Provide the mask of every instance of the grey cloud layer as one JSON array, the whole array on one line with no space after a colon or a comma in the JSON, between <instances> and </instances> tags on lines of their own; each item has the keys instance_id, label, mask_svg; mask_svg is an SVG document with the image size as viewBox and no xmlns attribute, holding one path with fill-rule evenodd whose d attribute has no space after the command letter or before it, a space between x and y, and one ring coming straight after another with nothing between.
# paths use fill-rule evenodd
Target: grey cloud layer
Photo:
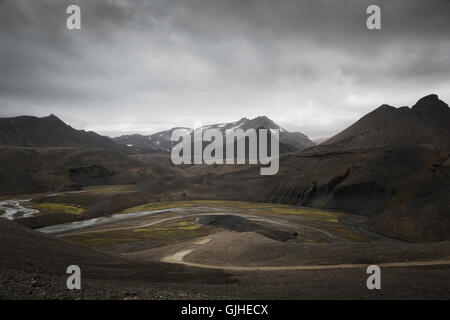
<instances>
[{"instance_id":1,"label":"grey cloud layer","mask_svg":"<svg viewBox=\"0 0 450 320\"><path fill-rule=\"evenodd\" d=\"M299 130L313 137L326 136L335 133L380 104L410 105L422 95L436 91L444 100L450 100L450 22L450 0L423 1L417 0L370 1L326 0L291 1L255 0L108 0L86 1L0 0L0 116L12 116L22 114L43 115L54 113L75 126L111 134L140 131L151 132L176 125L191 126L193 121L216 122L235 120L245 116L267 115L291 130ZM82 7L82 31L70 31L65 28L65 8L74 2ZM382 8L382 30L374 32L365 29L366 7L374 2Z\"/></svg>"}]
</instances>

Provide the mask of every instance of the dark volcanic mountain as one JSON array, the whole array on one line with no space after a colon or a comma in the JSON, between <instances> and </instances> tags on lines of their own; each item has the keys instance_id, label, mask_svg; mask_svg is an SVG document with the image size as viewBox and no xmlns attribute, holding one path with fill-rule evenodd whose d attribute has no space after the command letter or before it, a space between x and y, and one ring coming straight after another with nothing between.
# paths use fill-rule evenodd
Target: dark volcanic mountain
<instances>
[{"instance_id":1,"label":"dark volcanic mountain","mask_svg":"<svg viewBox=\"0 0 450 320\"><path fill-rule=\"evenodd\" d=\"M238 121L230 123L223 123L203 126L203 130L210 129L218 129L225 133L225 130L240 128L244 130L253 129L257 130L262 128L269 129L280 129L280 153L283 153L297 151L315 145L307 136L299 132L289 132L284 129L265 116L262 116L252 119L243 118ZM192 131L192 129L183 127L178 127L168 130L159 132L148 136L140 135L128 135L115 138L113 139L119 143L125 144L132 148L137 152L151 153L158 151L170 152L176 143L171 141L171 136L174 130L181 130Z\"/></svg>"},{"instance_id":2,"label":"dark volcanic mountain","mask_svg":"<svg viewBox=\"0 0 450 320\"><path fill-rule=\"evenodd\" d=\"M0 195L41 192L53 190L76 190L84 186L97 185L136 183L157 176L172 174L173 170L170 161L167 156L161 158L156 155L150 155L146 158L132 156L132 149L115 142L111 139L94 133L74 129L53 115L41 118L27 116L0 119Z\"/></svg>"},{"instance_id":3,"label":"dark volcanic mountain","mask_svg":"<svg viewBox=\"0 0 450 320\"><path fill-rule=\"evenodd\" d=\"M77 147L99 149L117 153L130 153L130 149L122 145L116 143L111 139L107 137L101 136L93 132L87 132L83 130L77 130L66 124L55 115L51 115L46 117L40 118L29 116L24 116L12 118L0 118L0 146L40 147Z\"/></svg>"},{"instance_id":4,"label":"dark volcanic mountain","mask_svg":"<svg viewBox=\"0 0 450 320\"><path fill-rule=\"evenodd\" d=\"M429 143L450 140L450 110L447 104L440 100L437 95L433 94L420 99L412 108L405 107L397 108L387 105L383 105L365 116L348 128L323 143L322 145L330 145L335 144L340 148L356 148L373 146L392 145L409 145Z\"/></svg>"}]
</instances>

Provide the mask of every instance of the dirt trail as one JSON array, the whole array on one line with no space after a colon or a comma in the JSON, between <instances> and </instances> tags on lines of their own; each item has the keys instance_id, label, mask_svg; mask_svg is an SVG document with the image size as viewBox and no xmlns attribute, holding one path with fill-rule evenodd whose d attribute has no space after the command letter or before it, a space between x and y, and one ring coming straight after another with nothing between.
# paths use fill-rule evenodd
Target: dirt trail
<instances>
[{"instance_id":1,"label":"dirt trail","mask_svg":"<svg viewBox=\"0 0 450 320\"><path fill-rule=\"evenodd\" d=\"M345 269L367 268L368 264L348 264L326 265L311 265L289 266L265 266L253 267L231 266L223 266L211 265L189 262L185 261L183 258L195 250L193 249L186 249L162 258L161 261L168 263L182 264L187 266L211 269L215 269L233 271L284 271L307 270ZM450 265L450 259L440 259L442 260L424 261L392 262L386 263L382 263L376 264L380 267L420 267L427 266Z\"/></svg>"}]
</instances>

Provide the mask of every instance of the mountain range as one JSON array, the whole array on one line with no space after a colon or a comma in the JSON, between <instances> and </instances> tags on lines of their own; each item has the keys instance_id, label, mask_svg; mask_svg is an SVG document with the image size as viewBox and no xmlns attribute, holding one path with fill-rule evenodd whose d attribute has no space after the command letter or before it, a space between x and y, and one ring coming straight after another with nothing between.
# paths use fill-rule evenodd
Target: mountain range
<instances>
[{"instance_id":1,"label":"mountain range","mask_svg":"<svg viewBox=\"0 0 450 320\"><path fill-rule=\"evenodd\" d=\"M0 194L44 192L54 190L77 190L84 186L104 184L133 184L132 190L142 195L142 201L166 199L218 199L281 203L345 211L368 217L367 228L379 233L408 241L433 241L450 240L450 196L450 107L433 94L420 99L414 106L396 108L385 104L366 115L344 130L317 146L301 133L288 132L266 117L260 117L206 126L223 130L234 128L267 128L280 129L280 147L285 153L280 156L280 170L276 176L260 176L259 166L218 166L196 165L188 167L173 166L168 153L172 146L170 139L173 129L148 136L134 135L112 139L90 132L75 130L53 115L45 118L23 117L0 119Z\"/></svg>"},{"instance_id":2,"label":"mountain range","mask_svg":"<svg viewBox=\"0 0 450 320\"><path fill-rule=\"evenodd\" d=\"M203 126L201 130L214 129L220 129L224 134L226 130L241 129L245 131L249 129L280 129L280 153L284 153L301 150L315 145L305 134L298 132L290 132L284 129L266 116L260 116L253 119L243 118L237 121L229 123L223 123ZM172 133L176 130L185 130L191 132L195 129L184 127L176 127L171 129L150 135L142 135L138 134L132 135L126 135L114 138L116 142L129 147L139 153L150 153L159 151L170 152L176 143L171 141Z\"/></svg>"}]
</instances>

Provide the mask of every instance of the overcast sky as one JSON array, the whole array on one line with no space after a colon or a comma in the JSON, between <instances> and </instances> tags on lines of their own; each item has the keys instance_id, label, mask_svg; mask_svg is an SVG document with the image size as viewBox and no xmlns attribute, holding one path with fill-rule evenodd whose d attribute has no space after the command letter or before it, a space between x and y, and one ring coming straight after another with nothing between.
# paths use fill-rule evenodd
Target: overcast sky
<instances>
[{"instance_id":1,"label":"overcast sky","mask_svg":"<svg viewBox=\"0 0 450 320\"><path fill-rule=\"evenodd\" d=\"M425 94L436 93L446 102L450 102L450 0L391 0L387 1L311 0L306 1L244 0L90 0L83 1L0 0L0 117L23 115L45 116L53 113L77 129L92 130L112 136L134 132L150 133L176 126L192 126L195 120L210 123L230 122L245 117L268 116L286 129L300 131L312 138L326 137L335 134L381 104L387 103L395 106L412 105ZM382 10L382 30L372 32L366 28L366 7L371 4L379 4ZM66 29L66 7L77 3L81 8L82 30Z\"/></svg>"}]
</instances>

